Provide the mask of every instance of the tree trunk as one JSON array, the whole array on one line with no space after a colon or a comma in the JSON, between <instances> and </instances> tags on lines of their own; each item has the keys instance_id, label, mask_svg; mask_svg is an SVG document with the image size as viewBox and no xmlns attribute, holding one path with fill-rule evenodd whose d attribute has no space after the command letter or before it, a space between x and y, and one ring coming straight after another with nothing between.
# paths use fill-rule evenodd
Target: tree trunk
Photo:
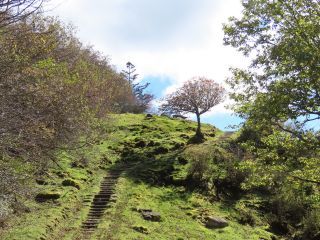
<instances>
[{"instance_id":1,"label":"tree trunk","mask_svg":"<svg viewBox=\"0 0 320 240\"><path fill-rule=\"evenodd\" d=\"M197 122L198 126L197 125L196 136L197 136L202 138L203 136L202 132L201 134L201 129L200 114L198 113L196 113L197 118Z\"/></svg>"}]
</instances>

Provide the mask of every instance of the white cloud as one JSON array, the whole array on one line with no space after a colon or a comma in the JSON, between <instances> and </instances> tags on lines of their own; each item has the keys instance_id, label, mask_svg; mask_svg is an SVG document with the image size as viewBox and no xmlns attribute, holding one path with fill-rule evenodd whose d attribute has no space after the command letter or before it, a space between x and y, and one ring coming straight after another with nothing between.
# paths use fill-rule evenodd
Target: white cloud
<instances>
[{"instance_id":1,"label":"white cloud","mask_svg":"<svg viewBox=\"0 0 320 240\"><path fill-rule=\"evenodd\" d=\"M100 0L93 1L81 0L52 0L50 6L57 6L52 13L60 16L63 20L72 22L79 28L79 36L82 40L95 46L99 50L110 56L114 65L120 70L125 67L125 63L129 60L135 64L141 77L152 75L167 76L174 80L174 84L164 91L169 92L182 83L194 76L205 76L223 84L229 73L229 66L243 67L249 62L237 52L229 47L223 46L223 37L222 24L227 22L228 17L241 14L240 0L138 0L110 0L106 1ZM210 114L226 112L231 112L221 104L214 109Z\"/></svg>"}]
</instances>

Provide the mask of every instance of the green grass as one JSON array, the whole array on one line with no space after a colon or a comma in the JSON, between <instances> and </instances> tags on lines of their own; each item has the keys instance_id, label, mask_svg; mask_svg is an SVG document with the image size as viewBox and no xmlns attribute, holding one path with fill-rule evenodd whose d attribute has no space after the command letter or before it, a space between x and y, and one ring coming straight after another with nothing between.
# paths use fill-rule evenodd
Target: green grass
<instances>
[{"instance_id":1,"label":"green grass","mask_svg":"<svg viewBox=\"0 0 320 240\"><path fill-rule=\"evenodd\" d=\"M199 194L193 193L185 192L183 188L167 187L154 187L144 183L137 183L127 178L122 178L118 187L118 200L113 209L106 218L104 223L96 236L97 239L181 239L227 239L253 239L268 239L271 237L261 228L253 228L249 226L244 226L230 220L230 226L224 229L216 230L206 229L200 219L203 214L225 217L230 219L230 210L223 207L218 203L212 204L205 198ZM162 222L150 222L143 219L137 209L151 209L161 214ZM135 226L147 228L148 234L141 233L134 230Z\"/></svg>"},{"instance_id":2,"label":"green grass","mask_svg":"<svg viewBox=\"0 0 320 240\"><path fill-rule=\"evenodd\" d=\"M43 203L37 203L32 199L24 199L25 204L30 208L31 212L14 216L8 223L8 227L0 233L0 238L6 240L62 239L69 240L81 239L79 229L89 210L89 206L83 202L85 196L98 192L99 182L106 173L108 168L121 163L126 165L130 162L135 164L120 179L116 189L117 201L108 209L102 222L92 239L117 239L121 240L134 239L214 239L225 240L234 239L270 239L270 235L262 225L254 227L238 224L236 205L227 205L221 202L215 202L201 194L190 191L178 183L187 177L188 164L182 164L179 159L184 156L186 150L194 148L200 149L210 147L224 133L208 124L203 124L202 129L207 141L200 145L192 145L188 144L189 139L195 134L196 123L191 121L171 119L166 117L155 116L146 120L145 115L125 114L111 115L105 128L109 136L95 145L73 152L63 151L57 154L60 167L53 165L49 169L45 178L47 185L36 185L37 192L50 191L59 191L62 197L58 201ZM225 217L231 223L226 229L212 230L206 228L202 221L205 215L211 215ZM143 219L137 210L150 208L160 213L162 218L162 222L149 222ZM66 179L72 179L80 186L80 190L72 186L62 186L62 181ZM135 229L146 229L144 234ZM77 167L71 167L73 162L77 162ZM24 170L19 166L19 172ZM36 184L32 181L32 187Z\"/></svg>"}]
</instances>

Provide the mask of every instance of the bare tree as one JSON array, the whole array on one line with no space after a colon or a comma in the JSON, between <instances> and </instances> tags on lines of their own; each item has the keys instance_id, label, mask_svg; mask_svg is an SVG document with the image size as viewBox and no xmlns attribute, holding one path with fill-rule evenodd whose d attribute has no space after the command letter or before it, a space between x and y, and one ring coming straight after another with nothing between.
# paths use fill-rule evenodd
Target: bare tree
<instances>
[{"instance_id":1,"label":"bare tree","mask_svg":"<svg viewBox=\"0 0 320 240\"><path fill-rule=\"evenodd\" d=\"M27 17L40 9L42 5L45 0L0 0L0 28L11 24L21 20Z\"/></svg>"},{"instance_id":2,"label":"bare tree","mask_svg":"<svg viewBox=\"0 0 320 240\"><path fill-rule=\"evenodd\" d=\"M165 98L165 101L159 109L164 112L175 113L192 113L196 114L198 126L196 132L196 137L203 139L203 135L201 131L200 115L208 111L213 107L223 101L225 93L225 89L213 80L202 77L195 77L190 80L186 82L183 86Z\"/></svg>"}]
</instances>

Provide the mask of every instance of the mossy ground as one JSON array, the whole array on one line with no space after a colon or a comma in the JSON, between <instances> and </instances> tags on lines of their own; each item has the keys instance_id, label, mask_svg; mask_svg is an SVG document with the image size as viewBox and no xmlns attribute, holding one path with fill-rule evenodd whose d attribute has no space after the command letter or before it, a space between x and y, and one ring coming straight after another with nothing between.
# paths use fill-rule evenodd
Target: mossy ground
<instances>
[{"instance_id":1,"label":"mossy ground","mask_svg":"<svg viewBox=\"0 0 320 240\"><path fill-rule=\"evenodd\" d=\"M92 235L92 239L191 239L240 239L270 239L271 235L266 231L264 224L254 227L238 223L235 205L229 205L222 202L215 201L197 192L188 190L182 183L187 173L188 163L181 160L184 151L193 146L187 143L195 133L196 125L193 121L175 120L165 117L154 116L146 119L145 115L122 114L112 116L113 122L112 127L107 127L108 137L97 144L78 151L76 154L64 151L59 154L60 167L52 166L45 177L46 185L37 185L38 191L59 191L61 197L57 200L38 204L34 199L25 200L25 204L30 208L31 212L17 215L10 220L6 229L0 232L0 237L5 240L52 239L81 239L79 232L81 223L85 218L90 206L83 201L87 195L91 195L98 192L100 178L106 175L107 169L118 164L127 164L131 166L120 178L116 189L117 201L110 206L96 232ZM202 220L205 215L211 215L225 217L231 223L228 227L218 230L211 230L204 227ZM207 140L203 145L209 145L217 140L224 133L212 126L203 124L203 132ZM139 209L151 209L161 214L162 222L150 222L142 219ZM73 179L79 186L79 190L73 186L63 186L62 181L66 179Z\"/></svg>"}]
</instances>

